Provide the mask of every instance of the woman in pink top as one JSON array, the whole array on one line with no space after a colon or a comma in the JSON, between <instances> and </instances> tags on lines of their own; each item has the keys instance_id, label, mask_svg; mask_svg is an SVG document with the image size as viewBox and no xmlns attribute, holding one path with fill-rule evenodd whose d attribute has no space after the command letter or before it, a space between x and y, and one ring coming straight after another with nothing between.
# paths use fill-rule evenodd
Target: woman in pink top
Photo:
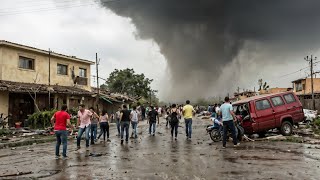
<instances>
[{"instance_id":1,"label":"woman in pink top","mask_svg":"<svg viewBox=\"0 0 320 180\"><path fill-rule=\"evenodd\" d=\"M107 142L110 142L109 135L109 118L108 114L104 109L101 115L99 120L100 124L100 133L98 137L99 140L101 136L103 133L104 140L105 142L105 137L107 133Z\"/></svg>"}]
</instances>

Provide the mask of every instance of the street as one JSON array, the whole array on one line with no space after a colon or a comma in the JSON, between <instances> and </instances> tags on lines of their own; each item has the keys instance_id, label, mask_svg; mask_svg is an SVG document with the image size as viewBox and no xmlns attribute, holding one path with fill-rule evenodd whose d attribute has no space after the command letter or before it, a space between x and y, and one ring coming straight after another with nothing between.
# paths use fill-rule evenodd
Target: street
<instances>
[{"instance_id":1,"label":"street","mask_svg":"<svg viewBox=\"0 0 320 180\"><path fill-rule=\"evenodd\" d=\"M222 143L212 143L209 137L206 133L205 128L209 122L205 120L195 119L193 122L193 137L191 141L187 141L185 137L185 127L179 127L178 141L171 140L170 130L165 128L165 120L161 118L161 126L157 128L157 132L155 137L148 135L148 127L144 121L139 126L139 136L137 141L130 140L128 144L120 145L120 140L116 135L115 126L112 126L111 135L111 143L98 143L90 148L88 152L84 147L85 143L84 139L81 143L82 149L78 152L75 151L76 145L74 140L68 142L68 160L54 159L54 151L55 143L49 143L30 146L19 147L15 149L4 149L0 151L1 168L0 173L0 178L7 179L14 179L18 178L25 179L39 178L48 179L211 179L319 179L320 173L320 156L319 147L312 145L283 142L242 142L240 147L234 148L231 142L228 142L226 149L222 149ZM185 126L181 120L180 126Z\"/></svg>"}]
</instances>

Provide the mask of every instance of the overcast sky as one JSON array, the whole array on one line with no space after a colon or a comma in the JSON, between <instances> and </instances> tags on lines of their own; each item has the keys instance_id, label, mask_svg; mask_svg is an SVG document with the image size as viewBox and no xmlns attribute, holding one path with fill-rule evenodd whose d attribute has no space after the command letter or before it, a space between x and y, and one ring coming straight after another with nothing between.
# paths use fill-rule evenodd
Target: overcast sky
<instances>
[{"instance_id":1,"label":"overcast sky","mask_svg":"<svg viewBox=\"0 0 320 180\"><path fill-rule=\"evenodd\" d=\"M0 0L0 20L1 24L0 33L0 39L6 40L47 50L50 48L54 51L68 55L73 55L82 58L94 61L96 51L101 59L100 76L106 78L115 69L133 68L138 73L143 73L148 77L154 79L153 88L158 89L162 86L161 81L165 74L166 67L166 63L164 58L159 51L158 45L151 40L141 40L136 38L135 31L135 26L130 23L130 19L117 16L110 11L100 7L97 3L87 0L80 1L76 0L58 0L54 1L50 0ZM92 68L92 76L95 72L94 65ZM92 80L93 84L96 81Z\"/></svg>"},{"instance_id":2,"label":"overcast sky","mask_svg":"<svg viewBox=\"0 0 320 180\"><path fill-rule=\"evenodd\" d=\"M0 20L1 24L0 33L0 39L23 44L43 49L47 49L51 48L53 51L90 60L95 60L96 51L101 59L100 73L102 78L107 78L109 73L115 69L133 68L137 73L143 73L148 77L154 79L152 87L159 90L159 96L165 100L171 99L166 90L168 85L167 77L168 79L167 61L161 53L158 44L150 38L143 38L143 41L137 34L137 30L130 18L118 16L111 11L95 2L90 0L0 0ZM304 56L311 54L318 55L319 51L319 47L313 47L308 50L300 52L283 53L272 56L273 50L277 50L282 47L266 45L255 41L247 40L244 44L238 55L232 61L223 67L223 78L215 77L209 77L208 82L212 78L222 79L215 85L224 88L225 80L233 84L231 92L238 86L242 89L252 89L257 86L257 79L262 78L266 81L273 87L291 87L291 81L307 75L306 69L299 71L298 70L308 65L303 59ZM209 91L205 96L213 96L219 93ZM218 90L210 86L202 88ZM277 59L268 63L268 58ZM258 59L262 60L259 64L255 63ZM96 68L92 67L92 76ZM316 69L320 70L320 64ZM198 97L202 97L201 93Z\"/></svg>"}]
</instances>

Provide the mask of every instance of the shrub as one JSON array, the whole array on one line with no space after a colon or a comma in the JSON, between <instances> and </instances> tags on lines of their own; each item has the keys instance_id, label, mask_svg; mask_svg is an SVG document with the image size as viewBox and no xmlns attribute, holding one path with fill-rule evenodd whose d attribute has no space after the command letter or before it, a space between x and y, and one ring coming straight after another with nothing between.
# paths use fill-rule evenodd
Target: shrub
<instances>
[{"instance_id":1,"label":"shrub","mask_svg":"<svg viewBox=\"0 0 320 180\"><path fill-rule=\"evenodd\" d=\"M320 119L316 119L314 122L314 124L316 127L320 127Z\"/></svg>"},{"instance_id":2,"label":"shrub","mask_svg":"<svg viewBox=\"0 0 320 180\"><path fill-rule=\"evenodd\" d=\"M56 111L57 110L52 110L50 111L45 111L37 112L33 114L28 117L28 121L30 128L36 129L41 128L39 129L44 129L51 126L51 122L50 121L52 117Z\"/></svg>"}]
</instances>

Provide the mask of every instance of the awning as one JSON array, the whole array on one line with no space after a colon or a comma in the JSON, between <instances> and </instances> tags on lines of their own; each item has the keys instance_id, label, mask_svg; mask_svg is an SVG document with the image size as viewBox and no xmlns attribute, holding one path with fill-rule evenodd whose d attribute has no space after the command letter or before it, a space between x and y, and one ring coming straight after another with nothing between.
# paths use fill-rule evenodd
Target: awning
<instances>
[{"instance_id":1,"label":"awning","mask_svg":"<svg viewBox=\"0 0 320 180\"><path fill-rule=\"evenodd\" d=\"M111 104L113 104L110 100L103 96L100 96L100 98Z\"/></svg>"}]
</instances>

